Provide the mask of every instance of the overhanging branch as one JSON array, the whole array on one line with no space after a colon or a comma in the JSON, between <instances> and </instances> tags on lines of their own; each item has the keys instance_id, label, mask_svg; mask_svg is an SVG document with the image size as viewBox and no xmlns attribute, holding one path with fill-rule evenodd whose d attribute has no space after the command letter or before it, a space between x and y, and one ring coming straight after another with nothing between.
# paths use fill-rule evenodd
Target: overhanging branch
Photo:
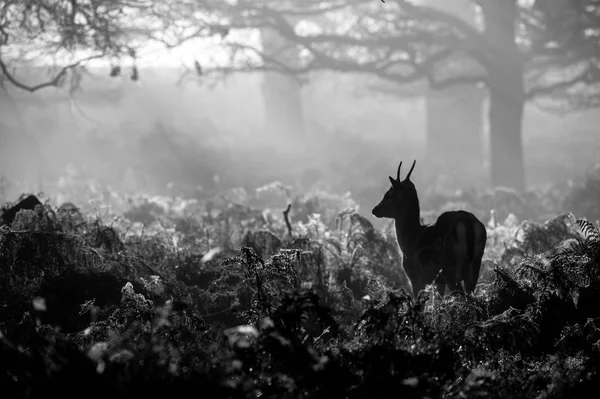
<instances>
[{"instance_id":1,"label":"overhanging branch","mask_svg":"<svg viewBox=\"0 0 600 399\"><path fill-rule=\"evenodd\" d=\"M39 83L34 85L30 85L21 81L14 76L14 74L9 71L6 64L0 54L0 70L9 82L13 85L18 88L32 93L39 90L49 87L57 87L68 71L88 61L94 59L102 58L105 54L98 54L80 59L76 62L69 64L61 68L57 74L51 79L45 82Z\"/></svg>"},{"instance_id":2,"label":"overhanging branch","mask_svg":"<svg viewBox=\"0 0 600 399\"><path fill-rule=\"evenodd\" d=\"M441 90L446 89L451 87L460 86L483 84L487 85L488 80L486 75L480 74L482 75L466 76L456 76L446 79L438 81L434 79L428 79L431 88L435 90Z\"/></svg>"},{"instance_id":3,"label":"overhanging branch","mask_svg":"<svg viewBox=\"0 0 600 399\"><path fill-rule=\"evenodd\" d=\"M588 62L586 68L567 79L557 80L549 84L539 84L533 86L527 90L526 99L531 100L540 97L550 97L558 95L565 95L565 92L577 85L583 84L591 85L600 83L600 68L592 62Z\"/></svg>"},{"instance_id":4,"label":"overhanging branch","mask_svg":"<svg viewBox=\"0 0 600 399\"><path fill-rule=\"evenodd\" d=\"M220 74L264 72L275 72L295 77L313 72L329 70L345 73L369 74L400 85L422 82L428 82L431 88L436 90L458 85L469 85L488 82L485 73L475 73L468 75L452 76L448 78L436 78L433 70L437 62L450 55L444 51L434 55L420 63L416 63L412 60L376 59L359 63L354 59L346 60L333 57L309 46L305 46L312 53L312 60L300 66L293 66L287 65L276 58L267 54L253 46L237 43L229 45L235 48L233 52L240 51L245 51L262 60L261 65L254 65L250 62L237 61L230 59L229 65L209 68L204 72L208 74ZM400 72L395 67L402 67L404 71Z\"/></svg>"}]
</instances>

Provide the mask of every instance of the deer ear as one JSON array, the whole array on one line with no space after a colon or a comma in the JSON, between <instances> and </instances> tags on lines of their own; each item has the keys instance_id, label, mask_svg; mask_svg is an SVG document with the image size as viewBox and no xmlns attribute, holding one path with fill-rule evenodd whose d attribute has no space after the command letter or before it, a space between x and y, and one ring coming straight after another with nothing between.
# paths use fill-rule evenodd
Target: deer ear
<instances>
[{"instance_id":1,"label":"deer ear","mask_svg":"<svg viewBox=\"0 0 600 399\"><path fill-rule=\"evenodd\" d=\"M390 176L389 175L389 179L392 185L393 186L395 187L396 186L398 182L393 178Z\"/></svg>"}]
</instances>

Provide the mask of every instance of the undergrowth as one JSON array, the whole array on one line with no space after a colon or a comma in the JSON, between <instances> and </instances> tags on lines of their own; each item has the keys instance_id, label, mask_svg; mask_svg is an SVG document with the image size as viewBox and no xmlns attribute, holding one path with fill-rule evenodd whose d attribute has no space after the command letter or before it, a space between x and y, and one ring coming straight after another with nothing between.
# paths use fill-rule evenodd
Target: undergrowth
<instances>
[{"instance_id":1,"label":"undergrowth","mask_svg":"<svg viewBox=\"0 0 600 399\"><path fill-rule=\"evenodd\" d=\"M481 397L588 397L588 391L599 388L600 315L596 304L600 298L600 234L596 224L567 213L542 222L520 221L514 216L487 219L488 241L478 287L473 297L456 293L442 298L432 289L412 299L391 226L379 230L363 215L349 197L320 194L293 198L282 184L272 184L251 193L236 189L205 201L140 196L133 199L122 213L99 208L93 213L68 202L54 208L49 202L18 212L11 222L0 228L0 385L6 397L35 398L55 394L68 397L159 397L197 392L216 398L358 398L378 396L470 398Z\"/></svg>"}]
</instances>

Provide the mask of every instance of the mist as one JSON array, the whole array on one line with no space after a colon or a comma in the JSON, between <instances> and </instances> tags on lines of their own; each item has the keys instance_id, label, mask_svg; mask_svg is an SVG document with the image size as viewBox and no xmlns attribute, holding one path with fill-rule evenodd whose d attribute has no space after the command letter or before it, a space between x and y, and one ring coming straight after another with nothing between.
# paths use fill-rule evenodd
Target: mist
<instances>
[{"instance_id":1,"label":"mist","mask_svg":"<svg viewBox=\"0 0 600 399\"><path fill-rule=\"evenodd\" d=\"M600 384L600 104L600 1L404 0L68 1L5 1L0 8L0 373L1 392L10 398L71 397L176 397L199 391L212 398L353 398L398 396L411 398L554 397L587 398Z\"/></svg>"},{"instance_id":2,"label":"mist","mask_svg":"<svg viewBox=\"0 0 600 399\"><path fill-rule=\"evenodd\" d=\"M24 191L35 192L42 191L51 198L60 194L63 200L80 202L82 198L70 198L60 191L58 182L70 173L129 194L200 196L237 187L253 190L276 180L291 186L296 194L308 194L320 190L343 194L349 191L362 209L369 209L387 184L387 176L393 175L399 161L419 160L414 182L423 189L448 190L473 189L480 191L490 189L488 177L489 158L484 154L483 167L465 165L461 171L444 168L444 160L461 157L461 153L426 153L426 119L423 96L412 93L402 96L385 95L369 89L375 80L364 76L331 72L312 75L310 81L300 89L306 127L305 137L294 137L284 131L271 134L264 130L266 114L261 90L262 74L235 75L211 85L200 82L180 83L181 68L140 69L140 80L134 83L126 76L111 78L106 67L91 70L79 89L72 93L57 89L28 93L12 90L2 96L2 134L0 159L2 176L7 183L3 200L11 200ZM523 137L528 189L541 188L580 177L598 161L600 145L597 134L598 110L562 115L544 112L531 105L525 110ZM446 175L469 177L449 187L443 182ZM29 71L28 79L43 80L43 69ZM425 168L433 156L440 169ZM485 128L483 134L484 150L488 142Z\"/></svg>"}]
</instances>

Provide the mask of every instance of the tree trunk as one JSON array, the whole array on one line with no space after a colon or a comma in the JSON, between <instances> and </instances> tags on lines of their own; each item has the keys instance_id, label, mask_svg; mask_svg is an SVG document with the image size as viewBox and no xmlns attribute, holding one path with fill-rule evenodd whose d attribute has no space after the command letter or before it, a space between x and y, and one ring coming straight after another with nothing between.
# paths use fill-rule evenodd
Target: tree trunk
<instances>
[{"instance_id":1,"label":"tree trunk","mask_svg":"<svg viewBox=\"0 0 600 399\"><path fill-rule=\"evenodd\" d=\"M489 107L488 114L490 138L490 167L492 187L500 186L514 189L520 191L525 191L525 180L524 161L522 139L522 121L524 105L524 101L516 99L516 95L511 95L507 91L492 85L489 90Z\"/></svg>"},{"instance_id":2,"label":"tree trunk","mask_svg":"<svg viewBox=\"0 0 600 399\"><path fill-rule=\"evenodd\" d=\"M446 181L449 189L465 188L475 185L482 185L487 176L482 172L483 162L483 106L486 94L484 89L472 84L440 90L430 90L427 94L425 103L426 113L426 146L427 164L422 166L428 176L442 177L435 179L439 185ZM423 3L459 17L469 24L475 25L475 8L471 0L425 0ZM464 67L456 64L447 66L459 69Z\"/></svg>"},{"instance_id":3,"label":"tree trunk","mask_svg":"<svg viewBox=\"0 0 600 399\"><path fill-rule=\"evenodd\" d=\"M521 191L526 189L522 137L522 122L525 103L525 97L523 81L523 58L516 43L516 24L518 13L516 0L481 0L480 4L484 15L485 25L484 34L489 45L488 76L489 103L488 118L490 138L490 162L491 182L493 187L501 186Z\"/></svg>"},{"instance_id":4,"label":"tree trunk","mask_svg":"<svg viewBox=\"0 0 600 399\"><path fill-rule=\"evenodd\" d=\"M265 75L262 87L262 91L265 105L265 128L268 133L281 137L296 138L302 138L305 134L305 128L304 113L302 104L301 89L298 83L293 78L275 73L269 73Z\"/></svg>"},{"instance_id":5,"label":"tree trunk","mask_svg":"<svg viewBox=\"0 0 600 399\"><path fill-rule=\"evenodd\" d=\"M427 164L425 168L429 175L449 178L450 186L454 188L465 188L485 178L482 173L483 159L482 143L484 90L475 86L461 86L439 91L432 91L428 93L425 105L426 109L426 142Z\"/></svg>"},{"instance_id":6,"label":"tree trunk","mask_svg":"<svg viewBox=\"0 0 600 399\"><path fill-rule=\"evenodd\" d=\"M6 177L9 181L14 182L22 181L26 183L26 187L30 187L32 191L43 192L45 177L48 167L45 159L45 155L42 151L37 139L29 132L19 109L19 103L13 99L9 93L5 91L0 97L0 107L5 111L3 121L4 122L0 127L0 177ZM30 156L23 156L26 154Z\"/></svg>"},{"instance_id":7,"label":"tree trunk","mask_svg":"<svg viewBox=\"0 0 600 399\"><path fill-rule=\"evenodd\" d=\"M284 141L302 139L305 135L305 123L300 84L293 77L273 72L264 74L262 89L265 112L265 128L267 133ZM265 54L275 58L281 63L292 66L298 63L298 50L273 30L265 27L261 32L261 38Z\"/></svg>"}]
</instances>

